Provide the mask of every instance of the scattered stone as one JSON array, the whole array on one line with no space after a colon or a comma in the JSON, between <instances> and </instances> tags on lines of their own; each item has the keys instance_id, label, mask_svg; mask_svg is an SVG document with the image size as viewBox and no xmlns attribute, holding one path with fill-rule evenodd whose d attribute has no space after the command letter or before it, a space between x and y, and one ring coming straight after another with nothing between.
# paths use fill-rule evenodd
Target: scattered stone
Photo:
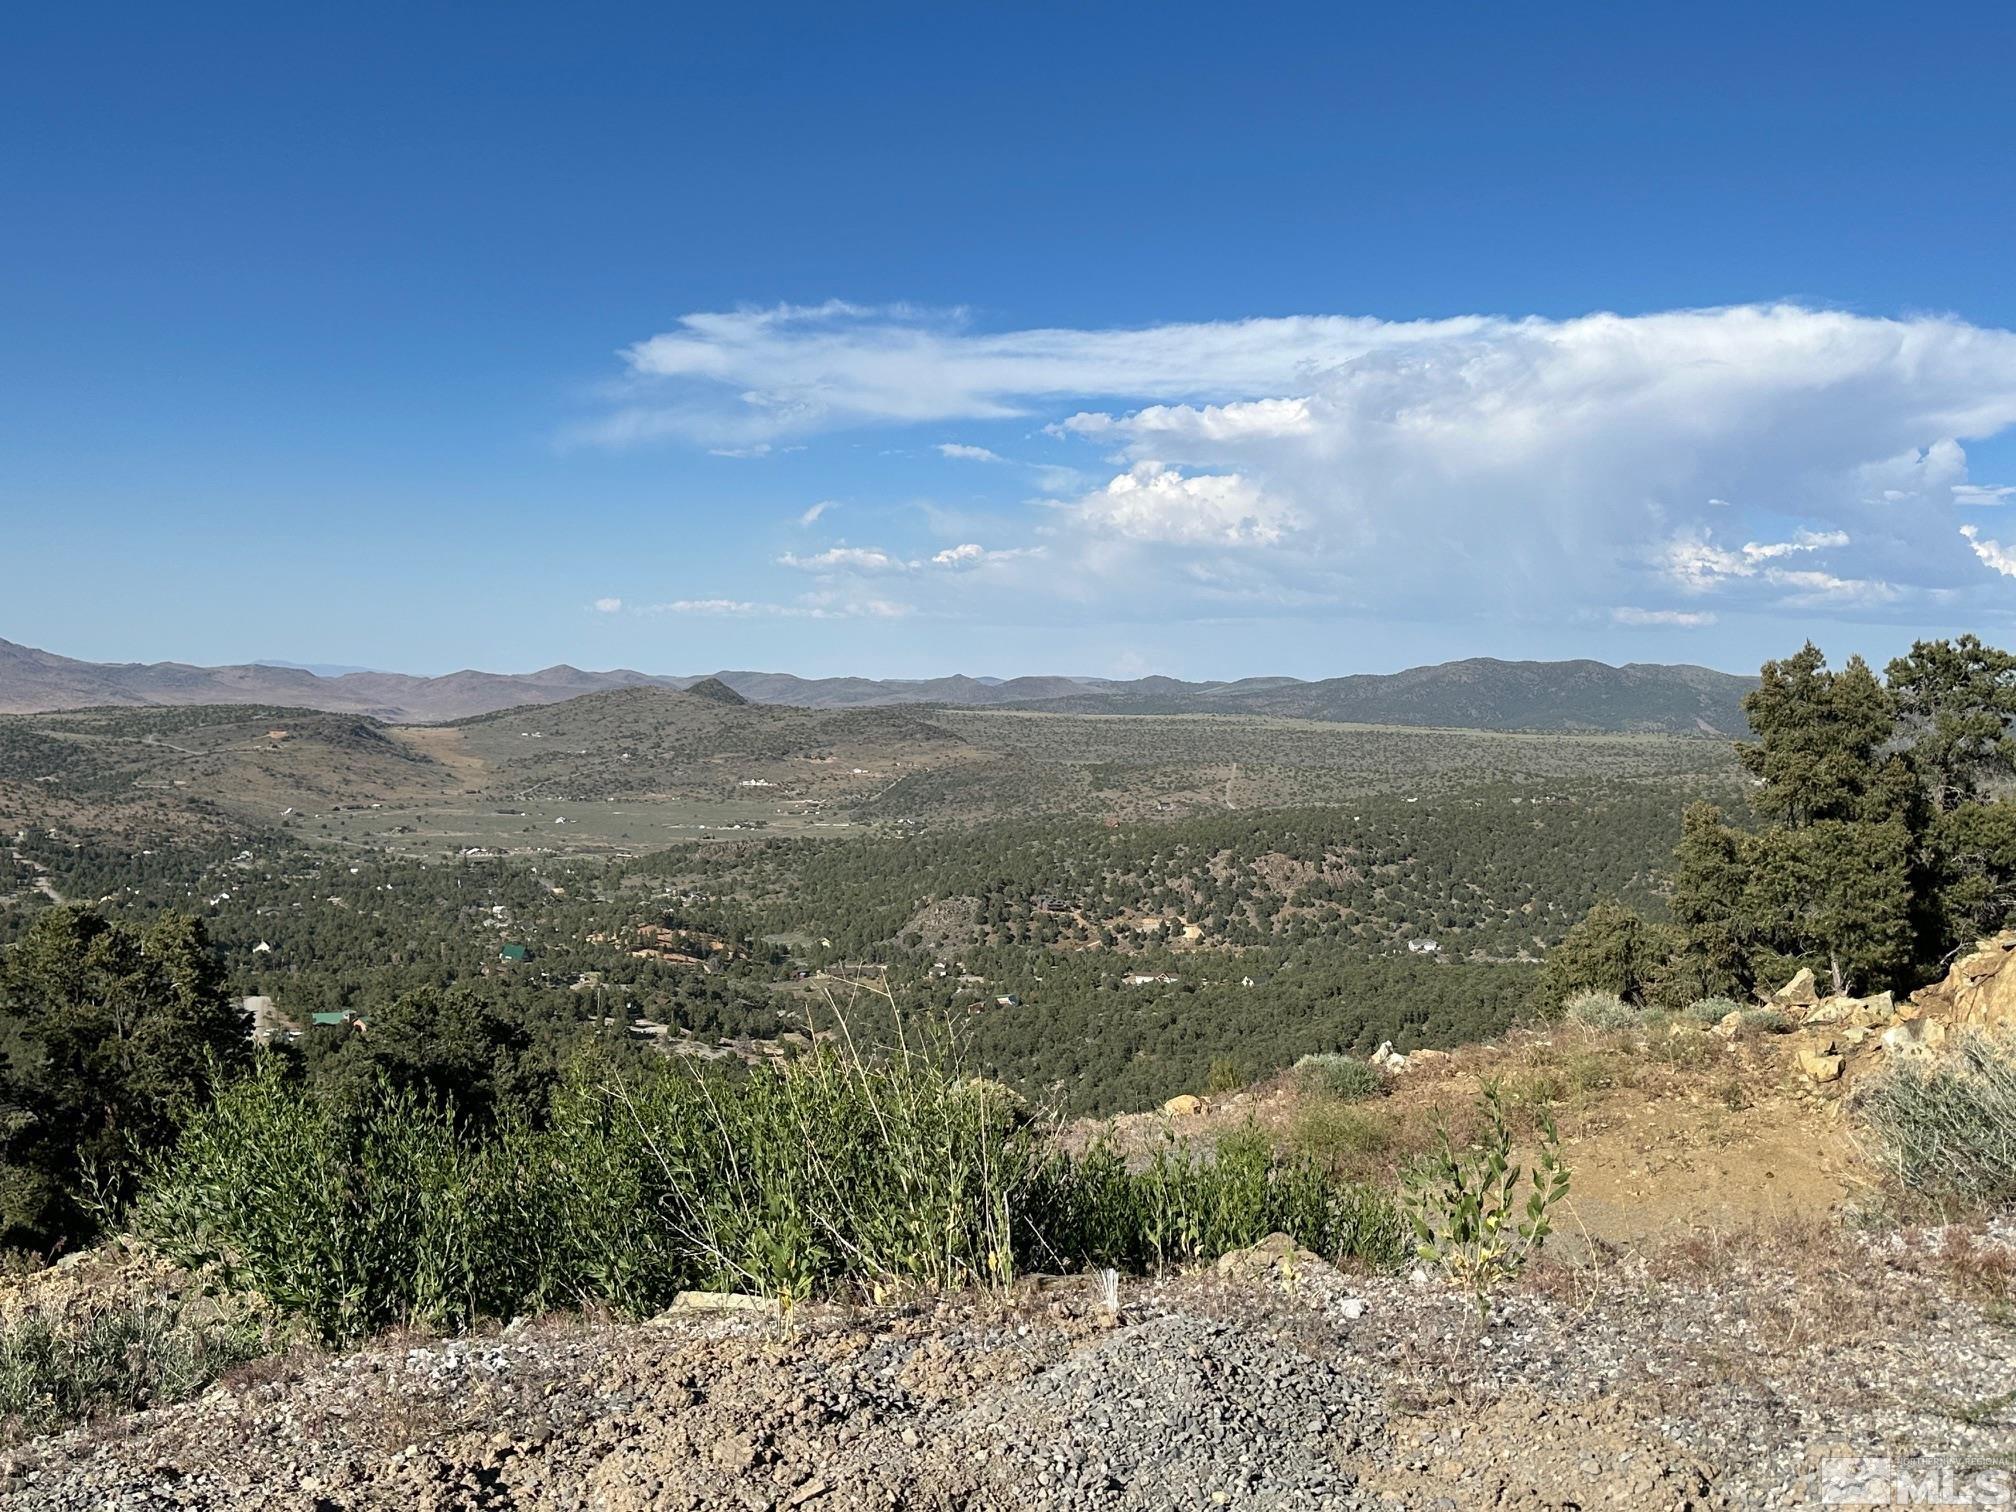
<instances>
[{"instance_id":1,"label":"scattered stone","mask_svg":"<svg viewBox=\"0 0 2016 1512\"><path fill-rule=\"evenodd\" d=\"M775 1298L746 1293L685 1291L678 1294L674 1302L675 1309L744 1312L775 1316L781 1315L781 1303Z\"/></svg>"},{"instance_id":2,"label":"scattered stone","mask_svg":"<svg viewBox=\"0 0 2016 1512\"><path fill-rule=\"evenodd\" d=\"M1161 1110L1166 1116L1183 1117L1194 1116L1204 1111L1206 1105L1204 1099L1192 1094L1182 1094L1166 1100Z\"/></svg>"}]
</instances>

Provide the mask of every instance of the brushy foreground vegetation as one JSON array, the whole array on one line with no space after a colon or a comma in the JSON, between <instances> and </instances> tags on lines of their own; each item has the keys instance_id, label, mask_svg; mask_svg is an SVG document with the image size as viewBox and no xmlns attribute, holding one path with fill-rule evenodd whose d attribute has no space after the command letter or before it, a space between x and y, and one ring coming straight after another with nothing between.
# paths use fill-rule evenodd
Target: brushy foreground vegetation
<instances>
[{"instance_id":1,"label":"brushy foreground vegetation","mask_svg":"<svg viewBox=\"0 0 2016 1512\"><path fill-rule=\"evenodd\" d=\"M266 1320L213 1309L206 1301L166 1298L116 1299L75 1314L32 1313L0 1328L0 1443L52 1432L83 1419L170 1404L197 1396L232 1368L272 1353L282 1342Z\"/></svg>"},{"instance_id":2,"label":"brushy foreground vegetation","mask_svg":"<svg viewBox=\"0 0 2016 1512\"><path fill-rule=\"evenodd\" d=\"M1872 1155L1906 1192L1941 1202L1991 1206L2016 1202L2016 1045L1981 1035L1967 1035L1933 1058L1895 1061L1857 1095L1858 1108L1871 1135Z\"/></svg>"},{"instance_id":3,"label":"brushy foreground vegetation","mask_svg":"<svg viewBox=\"0 0 2016 1512\"><path fill-rule=\"evenodd\" d=\"M1278 1157L1258 1134L1233 1135L1201 1157L1172 1144L1137 1171L1103 1148L1076 1159L1060 1154L1007 1088L953 1078L933 1056L905 1053L874 1060L827 1051L741 1073L666 1063L642 1068L578 1065L555 1096L547 1122L472 1134L438 1101L387 1086L348 1114L287 1080L276 1065L222 1091L151 1180L135 1212L138 1227L184 1264L210 1265L339 1341L407 1321L440 1328L594 1302L634 1315L662 1308L682 1289L751 1290L790 1300L849 1282L950 1286L1004 1283L1020 1270L1166 1266L1211 1257L1281 1230L1322 1254L1391 1266L1406 1255L1406 1224L1388 1195L1328 1178L1309 1163Z\"/></svg>"}]
</instances>

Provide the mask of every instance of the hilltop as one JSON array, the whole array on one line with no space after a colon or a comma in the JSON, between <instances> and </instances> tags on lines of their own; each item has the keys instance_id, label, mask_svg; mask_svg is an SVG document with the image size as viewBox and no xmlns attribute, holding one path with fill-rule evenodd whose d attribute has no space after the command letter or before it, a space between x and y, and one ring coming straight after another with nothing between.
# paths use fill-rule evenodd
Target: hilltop
<instances>
[{"instance_id":1,"label":"hilltop","mask_svg":"<svg viewBox=\"0 0 2016 1512\"><path fill-rule=\"evenodd\" d=\"M1160 676L1128 680L1051 676L883 680L855 677L806 679L783 673L729 670L706 676L661 676L625 669L586 671L564 664L521 675L465 670L431 678L370 671L323 676L305 668L266 663L213 667L176 663L91 663L0 640L0 712L28 713L93 706L141 707L241 703L365 713L389 722L437 723L607 691L645 687L693 691L706 698L816 709L925 705L959 709L1012 709L1069 713L1270 715L1336 722L1481 729L1741 735L1748 732L1739 702L1756 680L1689 665L1606 664L1594 661L1511 662L1479 658L1385 674L1361 674L1314 681L1265 676L1218 682L1188 682Z\"/></svg>"}]
</instances>

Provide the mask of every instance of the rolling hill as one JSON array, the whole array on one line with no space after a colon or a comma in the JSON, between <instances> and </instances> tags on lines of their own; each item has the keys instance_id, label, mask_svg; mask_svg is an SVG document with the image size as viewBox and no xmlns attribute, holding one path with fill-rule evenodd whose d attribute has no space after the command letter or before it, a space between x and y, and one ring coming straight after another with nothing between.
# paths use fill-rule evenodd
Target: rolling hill
<instances>
[{"instance_id":1,"label":"rolling hill","mask_svg":"<svg viewBox=\"0 0 2016 1512\"><path fill-rule=\"evenodd\" d=\"M0 640L0 712L29 713L78 708L250 704L365 714L392 723L438 723L625 688L702 689L710 697L732 694L751 703L826 710L911 705L974 709L1005 708L1088 714L1257 714L1356 723L1479 729L1741 735L1748 732L1739 701L1755 680L1695 666L1635 664L1616 667L1596 661L1516 662L1479 658L1385 674L1362 674L1312 681L1273 676L1200 683L1155 676L1126 681L1056 676L882 680L853 677L806 679L783 673L730 670L707 676L657 676L631 670L587 671L563 664L521 675L466 670L430 678L372 671L321 677L308 669L261 664L203 667L180 663L90 663Z\"/></svg>"}]
</instances>

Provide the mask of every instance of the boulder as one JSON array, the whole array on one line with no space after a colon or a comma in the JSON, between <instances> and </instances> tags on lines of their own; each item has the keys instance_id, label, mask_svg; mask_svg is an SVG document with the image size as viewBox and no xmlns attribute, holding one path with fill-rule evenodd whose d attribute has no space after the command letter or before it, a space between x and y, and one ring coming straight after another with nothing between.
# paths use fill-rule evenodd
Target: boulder
<instances>
[{"instance_id":1,"label":"boulder","mask_svg":"<svg viewBox=\"0 0 2016 1512\"><path fill-rule=\"evenodd\" d=\"M1741 1030L1743 1016L1741 1010L1732 1010L1716 1022L1712 1032L1725 1038L1732 1038Z\"/></svg>"},{"instance_id":2,"label":"boulder","mask_svg":"<svg viewBox=\"0 0 2016 1512\"><path fill-rule=\"evenodd\" d=\"M1814 1004L1820 999L1813 971L1802 967L1790 980L1773 995L1773 1001L1785 1006L1806 1006Z\"/></svg>"},{"instance_id":3,"label":"boulder","mask_svg":"<svg viewBox=\"0 0 2016 1512\"><path fill-rule=\"evenodd\" d=\"M1406 1059L1409 1066L1417 1068L1447 1063L1453 1058L1449 1052L1429 1049L1422 1049L1412 1053Z\"/></svg>"},{"instance_id":4,"label":"boulder","mask_svg":"<svg viewBox=\"0 0 2016 1512\"><path fill-rule=\"evenodd\" d=\"M1193 1116L1202 1112L1205 1106L1203 1098L1190 1094L1182 1094L1171 1098L1164 1103L1161 1110L1165 1115L1176 1117Z\"/></svg>"},{"instance_id":5,"label":"boulder","mask_svg":"<svg viewBox=\"0 0 2016 1512\"><path fill-rule=\"evenodd\" d=\"M1799 1064L1809 1079L1817 1083L1826 1083L1840 1079L1843 1073L1844 1060L1840 1054L1802 1048L1799 1053Z\"/></svg>"}]
</instances>

